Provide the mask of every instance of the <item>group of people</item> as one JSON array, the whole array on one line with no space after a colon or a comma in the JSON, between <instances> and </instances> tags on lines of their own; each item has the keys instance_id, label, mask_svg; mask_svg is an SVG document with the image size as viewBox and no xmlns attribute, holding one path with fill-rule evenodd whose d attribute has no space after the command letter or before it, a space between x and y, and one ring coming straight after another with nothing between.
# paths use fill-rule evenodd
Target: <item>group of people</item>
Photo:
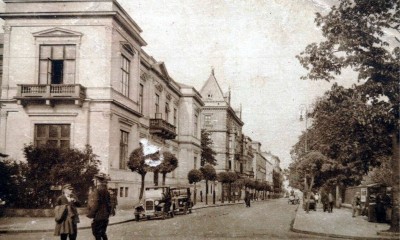
<instances>
[{"instance_id":1,"label":"group of people","mask_svg":"<svg viewBox=\"0 0 400 240\"><path fill-rule=\"evenodd\" d=\"M93 219L91 226L92 230L92 233L96 240L108 240L106 232L110 215L115 215L116 197L111 194L107 188L108 177L104 174L99 174L95 176L96 180L96 188L90 191L88 201L88 212L87 217ZM77 198L73 192L74 190L71 184L65 184L62 188L62 195L57 198L56 203L56 217L55 236L60 236L60 240L65 240L68 238L71 240L75 240L77 237L77 225L79 222L79 216L76 208L81 205ZM60 206L64 207L59 213L57 212Z\"/></svg>"},{"instance_id":2,"label":"group of people","mask_svg":"<svg viewBox=\"0 0 400 240\"><path fill-rule=\"evenodd\" d=\"M366 215L367 210L367 206L370 202L375 203L374 206L375 213L376 219L377 222L382 223L387 221L386 218L387 218L386 213L387 208L391 207L391 199L389 195L385 193L377 193L376 195L370 196L370 201L365 204L363 209L362 205L360 193L361 192L356 192L355 196L353 197L352 204L352 217L355 217L360 214Z\"/></svg>"}]
</instances>

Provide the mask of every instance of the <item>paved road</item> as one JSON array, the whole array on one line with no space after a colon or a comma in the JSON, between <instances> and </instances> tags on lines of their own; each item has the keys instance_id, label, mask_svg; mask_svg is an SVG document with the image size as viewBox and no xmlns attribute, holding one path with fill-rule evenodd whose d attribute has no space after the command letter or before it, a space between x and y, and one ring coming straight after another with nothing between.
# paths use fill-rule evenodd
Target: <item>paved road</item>
<instances>
[{"instance_id":1,"label":"paved road","mask_svg":"<svg viewBox=\"0 0 400 240\"><path fill-rule=\"evenodd\" d=\"M109 227L108 234L110 240L117 239L121 240L138 239L241 239L324 239L320 237L314 237L290 232L290 225L295 215L296 205L288 205L286 199L280 199L266 202L259 202L252 204L252 208L247 208L242 205L236 205L195 210L192 214L179 216L170 219L135 222L130 222ZM58 239L49 232L45 233L32 233L0 235L0 239L16 239L20 240L29 239ZM90 229L79 230L78 239L93 240Z\"/></svg>"}]
</instances>

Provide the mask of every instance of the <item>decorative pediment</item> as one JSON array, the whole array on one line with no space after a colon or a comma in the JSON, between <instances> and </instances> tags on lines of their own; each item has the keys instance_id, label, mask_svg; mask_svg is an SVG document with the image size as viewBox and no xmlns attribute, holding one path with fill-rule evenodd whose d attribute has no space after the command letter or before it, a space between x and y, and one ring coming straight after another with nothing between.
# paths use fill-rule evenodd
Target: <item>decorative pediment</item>
<instances>
[{"instance_id":1,"label":"decorative pediment","mask_svg":"<svg viewBox=\"0 0 400 240\"><path fill-rule=\"evenodd\" d=\"M131 44L128 42L120 42L123 49L124 50L129 54L133 56L135 53L135 51L132 45L133 44Z\"/></svg>"},{"instance_id":2,"label":"decorative pediment","mask_svg":"<svg viewBox=\"0 0 400 240\"><path fill-rule=\"evenodd\" d=\"M60 28L53 28L49 29L33 33L33 36L36 37L80 37L83 35L82 33L69 30Z\"/></svg>"},{"instance_id":3,"label":"decorative pediment","mask_svg":"<svg viewBox=\"0 0 400 240\"><path fill-rule=\"evenodd\" d=\"M174 102L173 100L174 105L178 106L179 102L179 100L175 100L174 98Z\"/></svg>"},{"instance_id":4,"label":"decorative pediment","mask_svg":"<svg viewBox=\"0 0 400 240\"><path fill-rule=\"evenodd\" d=\"M165 80L170 81L170 77L168 73L167 69L164 63L163 62L159 62L157 63L152 67L155 68L161 73L161 74L164 78Z\"/></svg>"},{"instance_id":5,"label":"decorative pediment","mask_svg":"<svg viewBox=\"0 0 400 240\"><path fill-rule=\"evenodd\" d=\"M170 93L167 93L166 95L166 99L171 100L171 98L172 98Z\"/></svg>"}]
</instances>

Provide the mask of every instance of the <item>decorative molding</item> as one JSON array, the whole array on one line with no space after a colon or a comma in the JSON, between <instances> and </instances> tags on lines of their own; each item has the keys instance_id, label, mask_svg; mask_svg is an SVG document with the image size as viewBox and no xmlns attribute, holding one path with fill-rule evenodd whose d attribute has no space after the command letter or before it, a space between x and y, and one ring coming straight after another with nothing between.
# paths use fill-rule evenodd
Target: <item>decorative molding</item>
<instances>
[{"instance_id":1,"label":"decorative molding","mask_svg":"<svg viewBox=\"0 0 400 240\"><path fill-rule=\"evenodd\" d=\"M166 99L171 100L171 98L172 98L170 93L167 93L166 95Z\"/></svg>"},{"instance_id":2,"label":"decorative molding","mask_svg":"<svg viewBox=\"0 0 400 240\"><path fill-rule=\"evenodd\" d=\"M103 112L102 114L104 118L108 118L111 119L113 114L113 113L109 111L107 112Z\"/></svg>"},{"instance_id":3,"label":"decorative molding","mask_svg":"<svg viewBox=\"0 0 400 240\"><path fill-rule=\"evenodd\" d=\"M130 127L134 125L136 123L133 121L123 117L119 117L119 122L127 125Z\"/></svg>"},{"instance_id":4,"label":"decorative molding","mask_svg":"<svg viewBox=\"0 0 400 240\"><path fill-rule=\"evenodd\" d=\"M130 43L125 41L121 41L120 43L123 51L127 53L132 56L136 53L135 52L134 47Z\"/></svg>"},{"instance_id":5,"label":"decorative molding","mask_svg":"<svg viewBox=\"0 0 400 240\"><path fill-rule=\"evenodd\" d=\"M83 34L79 32L69 30L61 28L55 27L57 28L53 28L37 32L36 32L32 34L34 37L81 37Z\"/></svg>"},{"instance_id":6,"label":"decorative molding","mask_svg":"<svg viewBox=\"0 0 400 240\"><path fill-rule=\"evenodd\" d=\"M4 25L3 28L5 34L9 34L11 31L12 27L8 25Z\"/></svg>"},{"instance_id":7,"label":"decorative molding","mask_svg":"<svg viewBox=\"0 0 400 240\"><path fill-rule=\"evenodd\" d=\"M160 92L164 91L163 90L163 86L159 83L155 85L155 88Z\"/></svg>"},{"instance_id":8,"label":"decorative molding","mask_svg":"<svg viewBox=\"0 0 400 240\"><path fill-rule=\"evenodd\" d=\"M179 104L179 99L177 100L173 100L174 105L178 106Z\"/></svg>"},{"instance_id":9,"label":"decorative molding","mask_svg":"<svg viewBox=\"0 0 400 240\"><path fill-rule=\"evenodd\" d=\"M2 112L0 114L1 119L2 118L7 118L8 116L8 112L6 111Z\"/></svg>"},{"instance_id":10,"label":"decorative molding","mask_svg":"<svg viewBox=\"0 0 400 240\"><path fill-rule=\"evenodd\" d=\"M151 79L150 75L145 72L142 70L140 72L140 77L143 81L147 81L147 80Z\"/></svg>"},{"instance_id":11,"label":"decorative molding","mask_svg":"<svg viewBox=\"0 0 400 240\"><path fill-rule=\"evenodd\" d=\"M74 117L78 116L78 113L28 113L28 116L32 117L34 116L39 117L37 116L42 117L50 117L48 116L55 117Z\"/></svg>"},{"instance_id":12,"label":"decorative molding","mask_svg":"<svg viewBox=\"0 0 400 240\"><path fill-rule=\"evenodd\" d=\"M196 107L194 108L196 109L194 109L196 113L200 114L198 113L200 113L200 108Z\"/></svg>"},{"instance_id":13,"label":"decorative molding","mask_svg":"<svg viewBox=\"0 0 400 240\"><path fill-rule=\"evenodd\" d=\"M147 138L147 134L140 132L139 134L139 138Z\"/></svg>"}]
</instances>

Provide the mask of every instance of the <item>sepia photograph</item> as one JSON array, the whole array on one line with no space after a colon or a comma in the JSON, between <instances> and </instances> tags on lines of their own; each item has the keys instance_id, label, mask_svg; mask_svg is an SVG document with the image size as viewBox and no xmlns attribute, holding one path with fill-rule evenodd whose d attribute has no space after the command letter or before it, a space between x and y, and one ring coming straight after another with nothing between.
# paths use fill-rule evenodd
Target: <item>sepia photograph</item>
<instances>
[{"instance_id":1,"label":"sepia photograph","mask_svg":"<svg viewBox=\"0 0 400 240\"><path fill-rule=\"evenodd\" d=\"M56 240L215 239L400 239L400 157L399 153L400 141L400 0L0 0L0 240Z\"/></svg>"}]
</instances>

